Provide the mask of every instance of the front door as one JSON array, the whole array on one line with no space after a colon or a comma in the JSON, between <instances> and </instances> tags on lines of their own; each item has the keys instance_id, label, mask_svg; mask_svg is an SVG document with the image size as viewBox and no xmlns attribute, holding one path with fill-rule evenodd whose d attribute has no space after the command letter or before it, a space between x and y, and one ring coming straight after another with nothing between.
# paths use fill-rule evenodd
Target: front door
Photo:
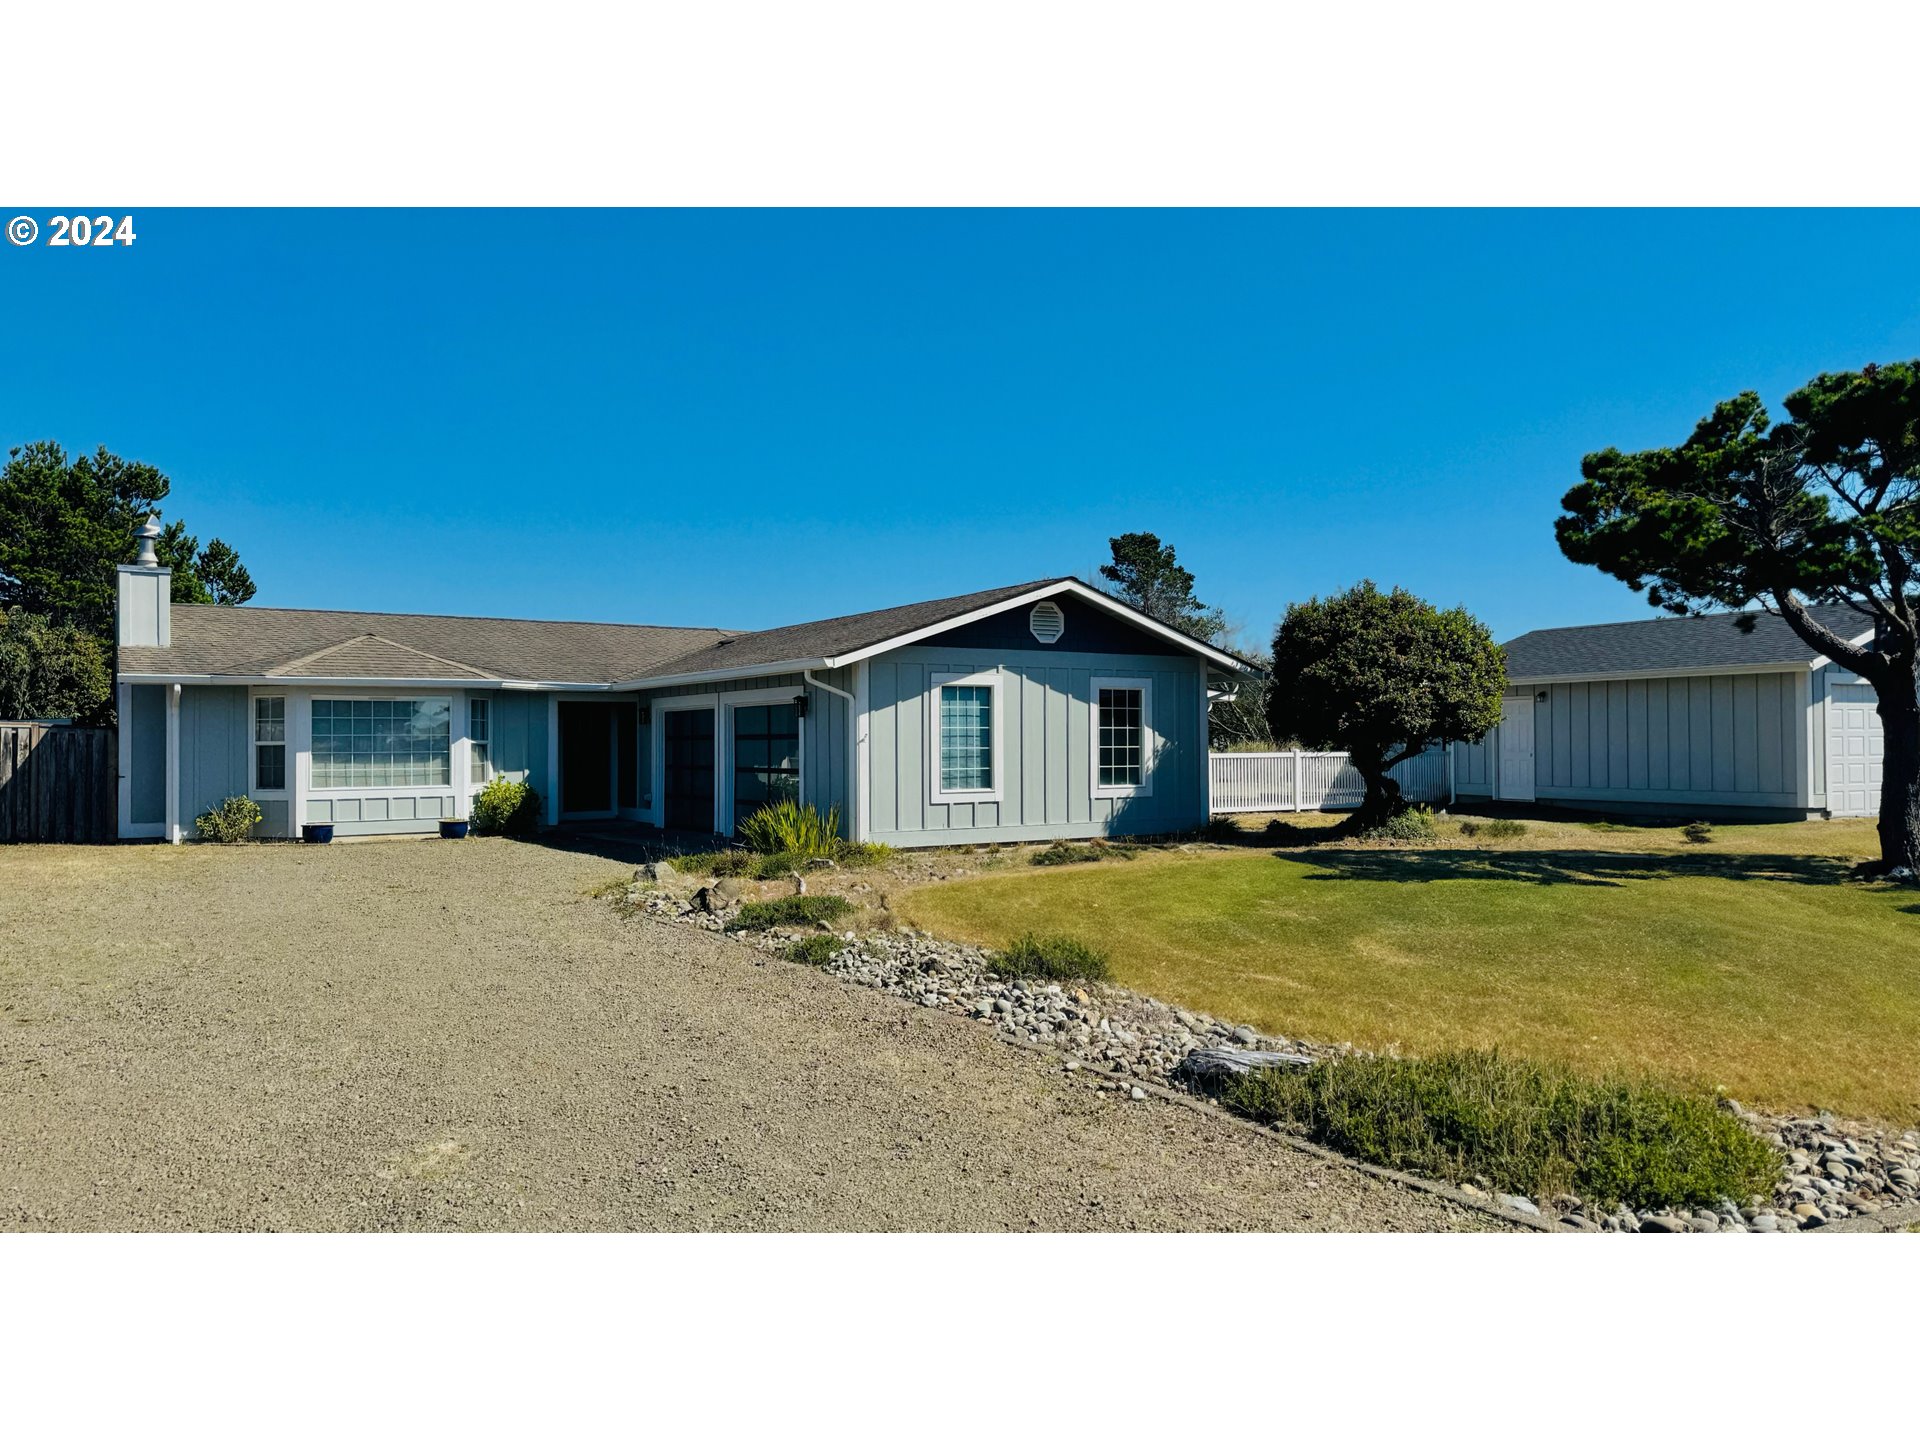
<instances>
[{"instance_id":1,"label":"front door","mask_svg":"<svg viewBox=\"0 0 1920 1440\"><path fill-rule=\"evenodd\" d=\"M710 833L715 830L715 711L709 708L665 710L663 735L664 827Z\"/></svg>"},{"instance_id":2,"label":"front door","mask_svg":"<svg viewBox=\"0 0 1920 1440\"><path fill-rule=\"evenodd\" d=\"M615 707L599 703L561 701L560 708L561 813L571 815L609 815L614 812L613 725Z\"/></svg>"},{"instance_id":3,"label":"front door","mask_svg":"<svg viewBox=\"0 0 1920 1440\"><path fill-rule=\"evenodd\" d=\"M1498 780L1497 799L1530 802L1535 799L1534 742L1534 699L1527 697L1503 700L1498 747Z\"/></svg>"}]
</instances>

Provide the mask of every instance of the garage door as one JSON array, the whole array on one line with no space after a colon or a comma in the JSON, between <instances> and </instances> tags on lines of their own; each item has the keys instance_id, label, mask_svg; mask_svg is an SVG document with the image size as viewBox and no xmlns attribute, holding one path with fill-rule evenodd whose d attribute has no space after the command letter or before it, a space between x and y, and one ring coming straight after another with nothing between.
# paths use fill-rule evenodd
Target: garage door
<instances>
[{"instance_id":1,"label":"garage door","mask_svg":"<svg viewBox=\"0 0 1920 1440\"><path fill-rule=\"evenodd\" d=\"M1829 688L1828 801L1830 812L1837 816L1877 816L1885 743L1875 707L1876 699L1872 686L1862 683L1835 683Z\"/></svg>"}]
</instances>

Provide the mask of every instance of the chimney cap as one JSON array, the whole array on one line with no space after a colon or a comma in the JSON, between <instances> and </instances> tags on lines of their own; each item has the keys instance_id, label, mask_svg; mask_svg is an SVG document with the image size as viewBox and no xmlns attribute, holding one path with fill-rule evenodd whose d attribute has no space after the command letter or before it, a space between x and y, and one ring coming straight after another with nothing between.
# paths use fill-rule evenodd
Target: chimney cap
<instances>
[{"instance_id":1,"label":"chimney cap","mask_svg":"<svg viewBox=\"0 0 1920 1440\"><path fill-rule=\"evenodd\" d=\"M135 533L140 542L140 548L135 564L143 568L158 568L159 564L154 544L162 532L153 515L149 515Z\"/></svg>"}]
</instances>

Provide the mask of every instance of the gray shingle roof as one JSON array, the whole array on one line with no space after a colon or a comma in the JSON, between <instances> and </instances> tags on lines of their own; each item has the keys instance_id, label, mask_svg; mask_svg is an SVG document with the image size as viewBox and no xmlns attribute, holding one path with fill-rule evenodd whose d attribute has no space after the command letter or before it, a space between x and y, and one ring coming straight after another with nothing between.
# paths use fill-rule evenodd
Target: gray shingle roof
<instances>
[{"instance_id":1,"label":"gray shingle roof","mask_svg":"<svg viewBox=\"0 0 1920 1440\"><path fill-rule=\"evenodd\" d=\"M176 605L171 608L171 647L120 647L121 673L349 678L457 678L606 683L657 664L666 658L705 649L732 631L709 629L360 612Z\"/></svg>"},{"instance_id":2,"label":"gray shingle roof","mask_svg":"<svg viewBox=\"0 0 1920 1440\"><path fill-rule=\"evenodd\" d=\"M119 664L122 675L202 675L318 679L431 679L606 684L807 664L849 655L1061 582L1044 578L972 593L755 632L572 622L517 620L384 613L177 605L171 609L171 647L120 647Z\"/></svg>"},{"instance_id":3,"label":"gray shingle roof","mask_svg":"<svg viewBox=\"0 0 1920 1440\"><path fill-rule=\"evenodd\" d=\"M983 607L1058 582L1053 579L1042 579L957 596L727 637L691 654L669 658L623 678L642 679L656 676L703 673L840 656L963 616Z\"/></svg>"},{"instance_id":4,"label":"gray shingle roof","mask_svg":"<svg viewBox=\"0 0 1920 1440\"><path fill-rule=\"evenodd\" d=\"M1529 631L1505 644L1508 678L1519 681L1549 676L1667 671L1702 671L1733 666L1809 663L1819 657L1778 617L1761 614L1750 634L1741 631L1731 613L1694 617L1673 617L1631 622ZM1871 631L1872 623L1845 605L1809 606L1813 618L1852 639Z\"/></svg>"}]
</instances>

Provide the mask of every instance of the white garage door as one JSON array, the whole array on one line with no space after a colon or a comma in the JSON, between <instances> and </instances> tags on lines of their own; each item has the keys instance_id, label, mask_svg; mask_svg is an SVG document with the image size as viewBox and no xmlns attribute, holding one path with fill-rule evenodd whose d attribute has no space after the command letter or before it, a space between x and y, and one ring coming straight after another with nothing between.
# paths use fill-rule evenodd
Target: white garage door
<instances>
[{"instance_id":1,"label":"white garage door","mask_svg":"<svg viewBox=\"0 0 1920 1440\"><path fill-rule=\"evenodd\" d=\"M1884 752L1884 739L1875 707L1877 701L1872 687L1864 683L1834 683L1829 690L1828 777L1828 805L1835 816L1877 816Z\"/></svg>"}]
</instances>

